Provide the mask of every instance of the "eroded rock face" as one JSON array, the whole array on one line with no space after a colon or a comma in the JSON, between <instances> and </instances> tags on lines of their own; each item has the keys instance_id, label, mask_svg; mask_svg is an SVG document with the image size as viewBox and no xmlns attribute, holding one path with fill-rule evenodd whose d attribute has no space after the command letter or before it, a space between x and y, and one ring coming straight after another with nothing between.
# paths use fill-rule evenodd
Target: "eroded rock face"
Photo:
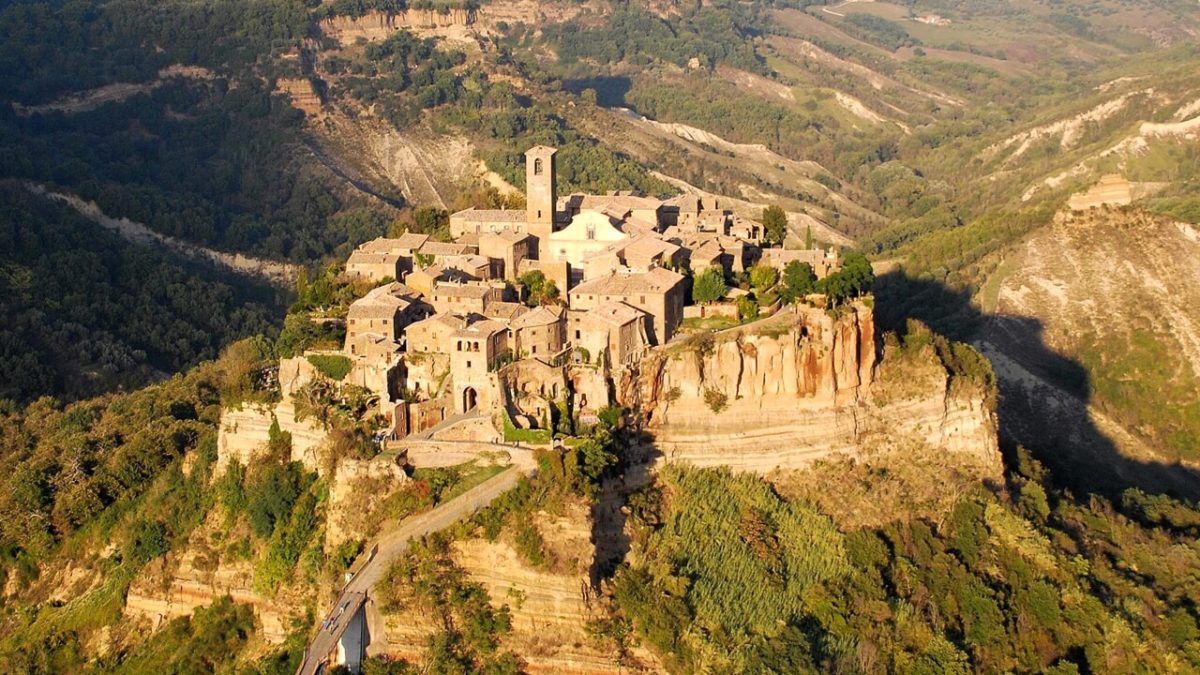
<instances>
[{"instance_id":1,"label":"eroded rock face","mask_svg":"<svg viewBox=\"0 0 1200 675\"><path fill-rule=\"evenodd\" d=\"M376 11L368 12L360 17L338 16L322 20L320 26L322 33L335 38L343 44L351 44L358 38L373 40L383 39L401 29L430 29L454 27L469 27L476 23L476 11L463 8L454 8L445 12L429 9L413 9L391 14Z\"/></svg>"},{"instance_id":2,"label":"eroded rock face","mask_svg":"<svg viewBox=\"0 0 1200 675\"><path fill-rule=\"evenodd\" d=\"M217 476L231 460L248 466L265 453L269 439L269 431L273 421L278 421L280 430L291 434L292 440L291 460L301 462L308 470L321 472L320 451L327 438L327 431L313 419L297 420L294 405L289 397L272 407L247 406L241 409L227 409L223 411L218 436L218 458L216 468Z\"/></svg>"},{"instance_id":3,"label":"eroded rock face","mask_svg":"<svg viewBox=\"0 0 1200 675\"><path fill-rule=\"evenodd\" d=\"M801 467L832 454L856 455L865 439L918 441L944 451L969 453L998 476L1000 468L994 415L982 387L953 382L932 351L919 363L907 359L903 390L879 381L873 313L865 304L857 304L835 319L817 308L797 308L790 316L656 350L638 373L621 384L622 403L642 411L641 421L666 459L708 466L720 465L759 472Z\"/></svg>"},{"instance_id":4,"label":"eroded rock face","mask_svg":"<svg viewBox=\"0 0 1200 675\"><path fill-rule=\"evenodd\" d=\"M409 478L402 468L394 461L383 456L367 460L344 458L339 462L329 490L328 517L325 534L327 550L331 550L342 542L353 539L366 539L375 533L365 531L367 516L385 499L408 482Z\"/></svg>"},{"instance_id":5,"label":"eroded rock face","mask_svg":"<svg viewBox=\"0 0 1200 675\"><path fill-rule=\"evenodd\" d=\"M588 635L588 622L606 616L606 610L590 583L588 573L595 551L591 541L591 521L585 504L569 504L560 515L537 512L532 519L544 540L550 567L533 567L515 550L507 534L494 541L477 538L453 542L450 556L471 582L480 584L487 591L493 606L508 606L513 629L501 641L501 648L521 655L523 672L586 675L666 671L653 654L641 647L633 647L623 660L619 658L614 644ZM434 614L415 599L402 603L403 610L382 615L382 640L374 646L378 651L420 664L427 655L428 637L445 629Z\"/></svg>"}]
</instances>

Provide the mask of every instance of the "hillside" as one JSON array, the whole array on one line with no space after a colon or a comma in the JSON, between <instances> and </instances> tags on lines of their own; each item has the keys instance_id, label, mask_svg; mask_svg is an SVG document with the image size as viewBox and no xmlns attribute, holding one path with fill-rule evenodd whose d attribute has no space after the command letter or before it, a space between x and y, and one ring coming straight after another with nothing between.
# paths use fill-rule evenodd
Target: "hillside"
<instances>
[{"instance_id":1,"label":"hillside","mask_svg":"<svg viewBox=\"0 0 1200 675\"><path fill-rule=\"evenodd\" d=\"M1036 232L1008 254L987 287L996 312L979 336L988 351L1001 353L992 359L1002 380L1031 399L1014 418L1014 436L1025 443L1039 435L1042 441L1070 445L1072 435L1086 435L1092 425L1113 445L1097 443L1087 452L1066 462L1071 466L1095 464L1115 472L1109 482L1137 483L1137 471L1122 468L1121 457L1139 462L1195 465L1198 401L1196 366L1200 344L1195 322L1198 239L1194 226L1139 210L1107 208L1083 214L1058 216L1053 224ZM1090 412L1085 419L1071 421L1062 406L1045 405L1061 412L1053 416L1033 413L1045 399L1032 384L1039 378L1080 399ZM1184 489L1189 480L1182 472L1174 489Z\"/></svg>"},{"instance_id":2,"label":"hillside","mask_svg":"<svg viewBox=\"0 0 1200 675\"><path fill-rule=\"evenodd\" d=\"M714 2L297 0L31 0L0 5L0 672L294 674L330 605L382 539L462 506L473 490L512 478L485 509L423 536L380 567L364 613L373 639L365 672L673 672L1192 672L1200 670L1200 365L1200 15L1193 0L972 0ZM411 232L447 241L452 211L522 207L526 151L537 144L557 147L558 192L693 194L751 220L781 206L788 248L817 244L862 251L875 265L874 295L843 305L820 302L758 322L692 321L691 335L649 353L616 379L572 365L577 397L516 392L548 429L517 429L509 417L456 420L436 439L399 450L380 441L375 393L329 382L342 357L303 351L340 345L348 305L370 287L344 277L346 256L364 241ZM613 404L582 416L571 414L589 396ZM726 279L747 292L749 272ZM396 397L421 412L412 391Z\"/></svg>"}]
</instances>

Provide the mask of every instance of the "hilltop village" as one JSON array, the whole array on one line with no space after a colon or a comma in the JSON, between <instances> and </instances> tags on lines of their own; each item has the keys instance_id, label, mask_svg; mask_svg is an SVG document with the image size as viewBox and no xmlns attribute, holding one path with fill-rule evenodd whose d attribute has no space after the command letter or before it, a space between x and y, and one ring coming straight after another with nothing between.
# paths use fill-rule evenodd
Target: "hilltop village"
<instances>
[{"instance_id":1,"label":"hilltop village","mask_svg":"<svg viewBox=\"0 0 1200 675\"><path fill-rule=\"evenodd\" d=\"M727 274L741 272L760 259L781 271L793 260L809 263L820 278L839 266L835 251L761 249L762 225L691 195L664 200L625 193L557 195L555 149L538 145L526 152L527 204L525 210L465 210L450 215L451 244L415 234L365 243L348 258L345 274L375 282L398 280L377 287L349 308L343 353L354 361L351 378L376 393L392 423L391 438L401 438L452 416L476 410L505 413L516 427L539 427L548 416L544 402L565 395L562 367L568 364L591 366L598 377L588 385L576 379L569 388L580 394L574 404L578 413L593 413L610 402L603 385L618 371L641 360L648 348L671 341L688 312L689 280L715 266ZM545 284L542 289L524 288L519 280L532 278ZM539 290L543 304L523 302ZM501 376L500 368L515 361L519 366Z\"/></svg>"},{"instance_id":2,"label":"hilltop village","mask_svg":"<svg viewBox=\"0 0 1200 675\"><path fill-rule=\"evenodd\" d=\"M557 195L554 148L539 146L527 151L527 193L525 210L464 210L449 216L450 243L413 233L366 242L347 259L343 276L375 287L350 305L345 321L345 338L341 350L318 350L281 362L280 379L285 399L315 377L313 363L339 357L350 362L342 381L365 388L378 398L378 415L387 422L382 437L397 441L455 417L477 413L514 430L547 428L553 403L572 392L572 412L587 419L612 401L611 386L652 347L670 343L687 317L738 316L735 301L690 307L691 280L715 267L725 276L742 273L755 264L773 267L781 274L791 262L807 263L819 279L840 268L839 255L831 249L791 250L763 247L763 225L735 215L714 201L687 195L665 200L625 193Z\"/></svg>"}]
</instances>

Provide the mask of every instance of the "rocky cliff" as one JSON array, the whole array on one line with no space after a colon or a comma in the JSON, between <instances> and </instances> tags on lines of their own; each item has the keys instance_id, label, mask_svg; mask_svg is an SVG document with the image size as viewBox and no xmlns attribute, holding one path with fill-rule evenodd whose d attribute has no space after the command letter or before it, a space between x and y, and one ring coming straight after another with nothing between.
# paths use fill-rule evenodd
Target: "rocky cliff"
<instances>
[{"instance_id":1,"label":"rocky cliff","mask_svg":"<svg viewBox=\"0 0 1200 675\"><path fill-rule=\"evenodd\" d=\"M607 616L607 611L590 585L588 574L595 552L591 539L591 522L586 505L574 502L555 515L539 511L532 520L544 541L549 567L533 567L515 550L508 532L494 542L478 538L453 542L450 556L469 581L483 586L494 605L510 608L512 630L502 641L501 648L516 652L523 661L523 672L592 675L640 672L665 672L654 655L638 646L621 658L612 642L589 635L588 623ZM420 663L426 656L427 639L445 628L418 600L402 602L403 610L381 615L385 641L372 646L374 650Z\"/></svg>"},{"instance_id":2,"label":"rocky cliff","mask_svg":"<svg viewBox=\"0 0 1200 675\"><path fill-rule=\"evenodd\" d=\"M816 308L799 308L765 321L720 333L696 337L654 351L637 372L621 385L622 402L642 411L642 423L665 458L703 465L722 465L761 472L802 467L832 455L857 455L867 440L916 441L949 452L966 454L998 475L999 467L995 418L983 387L956 383L931 350L920 362L878 363L873 310L859 302L836 317ZM894 373L881 382L880 372Z\"/></svg>"},{"instance_id":3,"label":"rocky cliff","mask_svg":"<svg viewBox=\"0 0 1200 675\"><path fill-rule=\"evenodd\" d=\"M464 8L452 8L444 12L432 9L411 9L397 13L369 12L360 17L338 16L327 18L321 21L320 26L322 33L336 39L343 44L351 44L358 39L375 40L384 39L396 31L403 29L417 31L457 27L462 28L473 26L476 21L476 11Z\"/></svg>"}]
</instances>

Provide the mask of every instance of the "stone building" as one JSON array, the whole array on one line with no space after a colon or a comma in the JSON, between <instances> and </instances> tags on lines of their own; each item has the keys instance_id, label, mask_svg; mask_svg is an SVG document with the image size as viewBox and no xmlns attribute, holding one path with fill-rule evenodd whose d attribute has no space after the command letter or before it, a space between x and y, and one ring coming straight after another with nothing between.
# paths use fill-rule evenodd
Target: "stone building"
<instances>
[{"instance_id":1,"label":"stone building","mask_svg":"<svg viewBox=\"0 0 1200 675\"><path fill-rule=\"evenodd\" d=\"M473 315L466 325L454 331L451 337L452 350L450 354L450 375L455 404L459 412L466 412L477 407L488 409L494 401L496 384L491 374L502 365L501 356L508 351L507 336L508 330L502 323Z\"/></svg>"},{"instance_id":2,"label":"stone building","mask_svg":"<svg viewBox=\"0 0 1200 675\"><path fill-rule=\"evenodd\" d=\"M589 363L605 363L614 367L636 363L651 345L647 331L651 316L645 312L618 301L607 301L587 311L572 310L568 312L568 334L575 347L585 350Z\"/></svg>"},{"instance_id":3,"label":"stone building","mask_svg":"<svg viewBox=\"0 0 1200 675\"><path fill-rule=\"evenodd\" d=\"M417 293L403 284L394 282L374 289L350 305L346 321L346 336L344 350L351 355L358 355L368 348L362 338L371 334L381 335L391 342L401 342L405 327L428 316L432 311L431 307L422 301Z\"/></svg>"},{"instance_id":4,"label":"stone building","mask_svg":"<svg viewBox=\"0 0 1200 675\"><path fill-rule=\"evenodd\" d=\"M543 307L536 308L519 316L509 324L510 333L513 337L512 345L515 358L546 358L561 351L564 347L565 335L564 313L560 307Z\"/></svg>"},{"instance_id":5,"label":"stone building","mask_svg":"<svg viewBox=\"0 0 1200 675\"><path fill-rule=\"evenodd\" d=\"M479 255L483 256L492 261L494 267L499 267L497 277L513 280L517 280L521 263L527 259L535 257L537 246L536 239L526 233L511 231L504 231L496 233L487 232L479 235Z\"/></svg>"},{"instance_id":6,"label":"stone building","mask_svg":"<svg viewBox=\"0 0 1200 675\"><path fill-rule=\"evenodd\" d=\"M611 245L629 238L621 228L621 221L615 216L599 211L588 210L575 215L566 227L551 234L549 238L549 255L542 258L569 263L573 271L578 270L582 273L584 262L590 256L599 253Z\"/></svg>"},{"instance_id":7,"label":"stone building","mask_svg":"<svg viewBox=\"0 0 1200 675\"><path fill-rule=\"evenodd\" d=\"M569 291L569 305L572 310L589 310L609 301L621 302L644 311L652 317L648 332L650 344L663 344L670 340L683 317L683 308L686 290L684 277L678 273L659 267L644 271L623 269L606 276L587 281Z\"/></svg>"},{"instance_id":8,"label":"stone building","mask_svg":"<svg viewBox=\"0 0 1200 675\"><path fill-rule=\"evenodd\" d=\"M498 233L508 231L519 233L526 233L527 215L524 210L509 209L497 210L477 209L472 207L450 215L449 222L449 228L451 237L457 240L468 234Z\"/></svg>"},{"instance_id":9,"label":"stone building","mask_svg":"<svg viewBox=\"0 0 1200 675\"><path fill-rule=\"evenodd\" d=\"M831 248L827 250L818 248L803 250L797 250L777 248L767 248L761 250L760 264L768 265L777 269L782 274L790 263L795 261L809 263L818 279L823 278L841 267L840 257L835 249Z\"/></svg>"},{"instance_id":10,"label":"stone building","mask_svg":"<svg viewBox=\"0 0 1200 675\"><path fill-rule=\"evenodd\" d=\"M406 233L398 238L378 238L360 245L349 257L346 264L346 275L363 278L374 282L378 282L388 278L395 280L403 280L405 275L413 270L413 253L428 241L428 235L410 233Z\"/></svg>"},{"instance_id":11,"label":"stone building","mask_svg":"<svg viewBox=\"0 0 1200 675\"><path fill-rule=\"evenodd\" d=\"M491 283L446 281L448 282L435 282L429 301L438 313L452 312L486 314L489 306L493 302L500 302L504 300L504 286Z\"/></svg>"},{"instance_id":12,"label":"stone building","mask_svg":"<svg viewBox=\"0 0 1200 675\"><path fill-rule=\"evenodd\" d=\"M555 157L556 149L544 146L534 146L526 152L526 210L484 210L471 208L451 214L449 226L451 236L456 239L468 234L512 232L532 235L537 247L537 258L547 260L549 236L555 228L557 192Z\"/></svg>"},{"instance_id":13,"label":"stone building","mask_svg":"<svg viewBox=\"0 0 1200 675\"><path fill-rule=\"evenodd\" d=\"M438 283L452 282L463 283L471 281L479 281L479 279L468 274L460 269L438 265L433 265L426 267L418 268L406 276L405 284L427 297L432 294L434 286Z\"/></svg>"}]
</instances>

